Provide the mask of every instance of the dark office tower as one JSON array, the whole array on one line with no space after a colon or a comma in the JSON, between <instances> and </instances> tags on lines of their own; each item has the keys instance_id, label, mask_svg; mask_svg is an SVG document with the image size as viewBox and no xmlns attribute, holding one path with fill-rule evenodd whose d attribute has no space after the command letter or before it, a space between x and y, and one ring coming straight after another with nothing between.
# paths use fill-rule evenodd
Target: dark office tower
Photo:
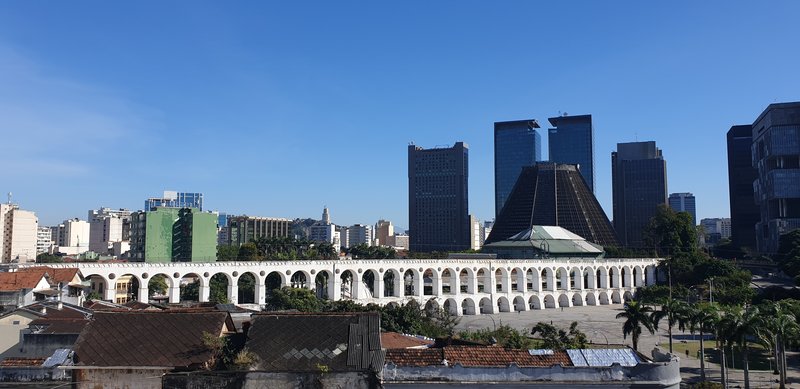
<instances>
[{"instance_id":1,"label":"dark office tower","mask_svg":"<svg viewBox=\"0 0 800 389\"><path fill-rule=\"evenodd\" d=\"M698 222L696 216L696 207L695 196L691 193L673 193L669 195L668 202L670 208L676 212L688 212L692 218L692 222L695 226Z\"/></svg>"},{"instance_id":2,"label":"dark office tower","mask_svg":"<svg viewBox=\"0 0 800 389\"><path fill-rule=\"evenodd\" d=\"M758 251L764 253L775 253L778 248L780 236L800 227L800 102L770 104L754 122L752 128L753 146L752 144L753 165L757 170L757 178L753 185L755 192L755 197L760 209L760 220L756 227L756 235Z\"/></svg>"},{"instance_id":3,"label":"dark office tower","mask_svg":"<svg viewBox=\"0 0 800 389\"><path fill-rule=\"evenodd\" d=\"M495 200L495 217L499 215L523 168L532 165L541 160L541 137L536 129L540 127L536 120L527 120L496 122L494 126Z\"/></svg>"},{"instance_id":4,"label":"dark office tower","mask_svg":"<svg viewBox=\"0 0 800 389\"><path fill-rule=\"evenodd\" d=\"M490 234L485 244L506 240L516 234L536 226L558 226L568 230L584 238L588 241L601 245L617 246L613 228L598 202L575 165L559 164L541 162L534 166L524 168L500 214L497 218Z\"/></svg>"},{"instance_id":5,"label":"dark office tower","mask_svg":"<svg viewBox=\"0 0 800 389\"><path fill-rule=\"evenodd\" d=\"M462 142L458 142L451 148L424 149L411 144L408 149L409 207L409 230L410 250L418 252L443 251L457 251L469 249L470 245L468 206L468 146Z\"/></svg>"},{"instance_id":6,"label":"dark office tower","mask_svg":"<svg viewBox=\"0 0 800 389\"><path fill-rule=\"evenodd\" d=\"M613 222L619 242L624 246L637 249L643 248L642 231L656 213L658 205L667 203L667 188L666 163L663 158L661 150L657 148L655 141L643 142L621 143L617 144L617 151L612 153L613 218Z\"/></svg>"},{"instance_id":7,"label":"dark office tower","mask_svg":"<svg viewBox=\"0 0 800 389\"><path fill-rule=\"evenodd\" d=\"M753 183L757 178L757 171L752 164L752 125L740 125L731 127L727 134L728 171L731 225L731 239L734 245L738 247L756 249L756 225L760 219L760 213L754 197Z\"/></svg>"},{"instance_id":8,"label":"dark office tower","mask_svg":"<svg viewBox=\"0 0 800 389\"><path fill-rule=\"evenodd\" d=\"M547 119L555 128L548 129L548 137L549 161L558 163L579 165L580 171L591 191L594 192L594 141L591 115L566 116L561 116Z\"/></svg>"}]
</instances>

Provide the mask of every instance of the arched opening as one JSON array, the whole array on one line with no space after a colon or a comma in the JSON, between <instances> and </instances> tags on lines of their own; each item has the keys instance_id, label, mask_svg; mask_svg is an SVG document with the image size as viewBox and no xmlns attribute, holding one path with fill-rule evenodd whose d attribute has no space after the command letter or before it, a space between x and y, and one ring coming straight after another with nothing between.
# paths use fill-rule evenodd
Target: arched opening
<instances>
[{"instance_id":1,"label":"arched opening","mask_svg":"<svg viewBox=\"0 0 800 389\"><path fill-rule=\"evenodd\" d=\"M526 304L525 299L520 296L518 296L514 298L514 311L521 312L526 311Z\"/></svg>"},{"instance_id":2,"label":"arched opening","mask_svg":"<svg viewBox=\"0 0 800 389\"><path fill-rule=\"evenodd\" d=\"M89 292L86 299L102 300L104 299L105 293L108 287L107 281L100 275L93 274L85 277L89 284Z\"/></svg>"},{"instance_id":3,"label":"arched opening","mask_svg":"<svg viewBox=\"0 0 800 389\"><path fill-rule=\"evenodd\" d=\"M476 314L474 301L470 298L466 298L462 301L461 306L463 315L474 315Z\"/></svg>"},{"instance_id":4,"label":"arched opening","mask_svg":"<svg viewBox=\"0 0 800 389\"><path fill-rule=\"evenodd\" d=\"M525 283L520 281L520 274L522 274L521 270L515 268L511 270L510 277L510 289L513 291L517 291L524 292Z\"/></svg>"},{"instance_id":5,"label":"arched opening","mask_svg":"<svg viewBox=\"0 0 800 389\"><path fill-rule=\"evenodd\" d=\"M578 268L573 268L570 272L570 285L571 289L576 289L578 290L583 289L582 283L583 279L582 274Z\"/></svg>"},{"instance_id":6,"label":"arched opening","mask_svg":"<svg viewBox=\"0 0 800 389\"><path fill-rule=\"evenodd\" d=\"M493 312L491 299L485 297L480 300L479 305L480 313L483 314L487 313L491 313Z\"/></svg>"},{"instance_id":7,"label":"arched opening","mask_svg":"<svg viewBox=\"0 0 800 389\"><path fill-rule=\"evenodd\" d=\"M594 289L596 288L596 284L595 279L593 272L590 268L586 268L583 272L583 281L585 288L590 289Z\"/></svg>"},{"instance_id":8,"label":"arched opening","mask_svg":"<svg viewBox=\"0 0 800 389\"><path fill-rule=\"evenodd\" d=\"M570 275L568 270L563 268L558 268L556 272L556 278L557 290L567 290L571 287L570 282Z\"/></svg>"},{"instance_id":9,"label":"arched opening","mask_svg":"<svg viewBox=\"0 0 800 389\"><path fill-rule=\"evenodd\" d=\"M641 287L641 280L643 279L642 275L642 271L640 267L636 266L637 267L634 267L632 272L633 274L633 286L636 287Z\"/></svg>"},{"instance_id":10,"label":"arched opening","mask_svg":"<svg viewBox=\"0 0 800 389\"><path fill-rule=\"evenodd\" d=\"M429 314L435 313L439 311L440 307L439 303L437 302L435 298L431 298L426 302L425 307L426 312L431 313Z\"/></svg>"},{"instance_id":11,"label":"arched opening","mask_svg":"<svg viewBox=\"0 0 800 389\"><path fill-rule=\"evenodd\" d=\"M283 277L279 272L273 271L268 274L265 279L265 290L267 296L273 296L274 290L283 288Z\"/></svg>"},{"instance_id":12,"label":"arched opening","mask_svg":"<svg viewBox=\"0 0 800 389\"><path fill-rule=\"evenodd\" d=\"M444 301L443 307L445 311L453 315L458 315L459 313L459 307L457 303L454 299L450 298Z\"/></svg>"},{"instance_id":13,"label":"arched opening","mask_svg":"<svg viewBox=\"0 0 800 389\"><path fill-rule=\"evenodd\" d=\"M238 297L237 302L241 304L252 304L256 303L255 299L256 287L256 276L250 272L246 272L240 275L237 281Z\"/></svg>"},{"instance_id":14,"label":"arched opening","mask_svg":"<svg viewBox=\"0 0 800 389\"><path fill-rule=\"evenodd\" d=\"M580 293L574 293L572 297L572 306L583 306L583 299Z\"/></svg>"},{"instance_id":15,"label":"arched opening","mask_svg":"<svg viewBox=\"0 0 800 389\"><path fill-rule=\"evenodd\" d=\"M553 285L554 285L553 281L553 277L552 270L549 268L545 268L541 270L542 290L546 291L550 291Z\"/></svg>"},{"instance_id":16,"label":"arched opening","mask_svg":"<svg viewBox=\"0 0 800 389\"><path fill-rule=\"evenodd\" d=\"M423 294L426 296L434 296L440 294L439 289L439 279L437 274L435 270L428 268L423 273L423 279L424 289Z\"/></svg>"},{"instance_id":17,"label":"arched opening","mask_svg":"<svg viewBox=\"0 0 800 389\"><path fill-rule=\"evenodd\" d=\"M386 304L386 308L389 309L399 309L400 307L400 305L398 303L394 302L390 302Z\"/></svg>"},{"instance_id":18,"label":"arched opening","mask_svg":"<svg viewBox=\"0 0 800 389\"><path fill-rule=\"evenodd\" d=\"M459 276L459 289L461 293L474 293L474 286L472 278L470 272L465 268L460 271ZM474 308L474 301L473 303L473 310Z\"/></svg>"},{"instance_id":19,"label":"arched opening","mask_svg":"<svg viewBox=\"0 0 800 389\"><path fill-rule=\"evenodd\" d=\"M358 294L357 287L354 281L355 280L354 273L350 270L346 270L341 273L340 277L341 285L341 291L340 289L342 299L358 299Z\"/></svg>"},{"instance_id":20,"label":"arched opening","mask_svg":"<svg viewBox=\"0 0 800 389\"><path fill-rule=\"evenodd\" d=\"M140 283L138 278L131 274L125 274L118 277L115 281L115 302L118 304L124 304L130 301L139 301L139 293Z\"/></svg>"},{"instance_id":21,"label":"arched opening","mask_svg":"<svg viewBox=\"0 0 800 389\"><path fill-rule=\"evenodd\" d=\"M290 284L292 288L309 288L309 278L304 271L295 271L291 276L290 280Z\"/></svg>"},{"instance_id":22,"label":"arched opening","mask_svg":"<svg viewBox=\"0 0 800 389\"><path fill-rule=\"evenodd\" d=\"M223 273L217 273L212 276L209 282L210 289L209 298L209 302L217 304L226 303L230 302L229 289L230 291L230 281L228 275Z\"/></svg>"},{"instance_id":23,"label":"arched opening","mask_svg":"<svg viewBox=\"0 0 800 389\"><path fill-rule=\"evenodd\" d=\"M477 277L477 285L478 289L477 292L482 293L488 293L487 286L491 284L490 274L487 269L482 268L478 270Z\"/></svg>"},{"instance_id":24,"label":"arched opening","mask_svg":"<svg viewBox=\"0 0 800 389\"><path fill-rule=\"evenodd\" d=\"M623 295L623 299L625 302L629 302L633 300L633 296L631 292L627 291L625 291Z\"/></svg>"},{"instance_id":25,"label":"arched opening","mask_svg":"<svg viewBox=\"0 0 800 389\"><path fill-rule=\"evenodd\" d=\"M529 306L531 310L537 310L542 309L542 305L540 300L538 296L531 296L529 299Z\"/></svg>"},{"instance_id":26,"label":"arched opening","mask_svg":"<svg viewBox=\"0 0 800 389\"><path fill-rule=\"evenodd\" d=\"M497 302L498 311L501 312L511 312L509 300L505 297L500 297Z\"/></svg>"},{"instance_id":27,"label":"arched opening","mask_svg":"<svg viewBox=\"0 0 800 389\"><path fill-rule=\"evenodd\" d=\"M381 296L376 296L378 287L377 282L378 279L376 270L366 270L362 275L362 284L364 287L365 296L362 296L362 298L372 298L379 297Z\"/></svg>"},{"instance_id":28,"label":"arched opening","mask_svg":"<svg viewBox=\"0 0 800 389\"><path fill-rule=\"evenodd\" d=\"M611 295L611 300L613 304L621 304L622 302L621 296L618 290L614 290Z\"/></svg>"},{"instance_id":29,"label":"arched opening","mask_svg":"<svg viewBox=\"0 0 800 389\"><path fill-rule=\"evenodd\" d=\"M406 270L403 276L404 288L404 296L416 296L417 294L416 292L420 285L415 285L416 281L415 272L412 269Z\"/></svg>"},{"instance_id":30,"label":"arched opening","mask_svg":"<svg viewBox=\"0 0 800 389\"><path fill-rule=\"evenodd\" d=\"M594 293L587 293L586 298L586 305L591 306L596 306L597 304L597 300Z\"/></svg>"},{"instance_id":31,"label":"arched opening","mask_svg":"<svg viewBox=\"0 0 800 389\"><path fill-rule=\"evenodd\" d=\"M648 265L645 269L644 274L644 279L645 277L644 284L645 286L654 285L656 281L655 278L656 267L652 265Z\"/></svg>"},{"instance_id":32,"label":"arched opening","mask_svg":"<svg viewBox=\"0 0 800 389\"><path fill-rule=\"evenodd\" d=\"M565 307L569 307L570 305L570 298L565 294L561 294L558 299L559 307L563 308Z\"/></svg>"},{"instance_id":33,"label":"arched opening","mask_svg":"<svg viewBox=\"0 0 800 389\"><path fill-rule=\"evenodd\" d=\"M451 295L456 293L458 289L457 284L458 280L455 276L455 272L448 268L443 270L441 279L442 287L442 293Z\"/></svg>"},{"instance_id":34,"label":"arched opening","mask_svg":"<svg viewBox=\"0 0 800 389\"><path fill-rule=\"evenodd\" d=\"M545 308L556 308L556 303L555 298L551 295L546 295L544 298L544 304Z\"/></svg>"},{"instance_id":35,"label":"arched opening","mask_svg":"<svg viewBox=\"0 0 800 389\"><path fill-rule=\"evenodd\" d=\"M605 289L609 288L608 287L608 279L607 275L606 270L605 268L599 268L596 272L596 288Z\"/></svg>"},{"instance_id":36,"label":"arched opening","mask_svg":"<svg viewBox=\"0 0 800 389\"><path fill-rule=\"evenodd\" d=\"M621 271L622 285L622 287L626 287L630 286L629 283L629 277L630 279L629 271L627 267L623 267Z\"/></svg>"},{"instance_id":37,"label":"arched opening","mask_svg":"<svg viewBox=\"0 0 800 389\"><path fill-rule=\"evenodd\" d=\"M620 287L619 282L619 272L618 268L614 267L613 266L610 270L611 286L611 288L618 288Z\"/></svg>"},{"instance_id":38,"label":"arched opening","mask_svg":"<svg viewBox=\"0 0 800 389\"><path fill-rule=\"evenodd\" d=\"M317 298L326 300L330 298L329 290L330 274L328 271L321 271L316 274L315 279L315 293Z\"/></svg>"},{"instance_id":39,"label":"arched opening","mask_svg":"<svg viewBox=\"0 0 800 389\"><path fill-rule=\"evenodd\" d=\"M529 291L539 291L538 289L538 285L536 285L535 280L536 274L538 274L538 272L534 272L534 269L530 268L532 269L528 269L525 273L525 280L526 290Z\"/></svg>"},{"instance_id":40,"label":"arched opening","mask_svg":"<svg viewBox=\"0 0 800 389\"><path fill-rule=\"evenodd\" d=\"M202 284L202 279L199 275L192 273L183 275L179 282L179 291L180 301L191 302L200 302L200 292Z\"/></svg>"},{"instance_id":41,"label":"arched opening","mask_svg":"<svg viewBox=\"0 0 800 389\"><path fill-rule=\"evenodd\" d=\"M508 274L506 270L502 268L495 270L495 292L499 292L506 293L509 291L507 286L509 281L507 276Z\"/></svg>"},{"instance_id":42,"label":"arched opening","mask_svg":"<svg viewBox=\"0 0 800 389\"><path fill-rule=\"evenodd\" d=\"M148 281L148 301L155 303L166 303L169 299L169 291L172 286L172 279L164 274L154 274Z\"/></svg>"},{"instance_id":43,"label":"arched opening","mask_svg":"<svg viewBox=\"0 0 800 389\"><path fill-rule=\"evenodd\" d=\"M401 289L399 285L400 278L396 271L392 269L388 269L383 275L384 292L383 297L399 297L399 292Z\"/></svg>"},{"instance_id":44,"label":"arched opening","mask_svg":"<svg viewBox=\"0 0 800 389\"><path fill-rule=\"evenodd\" d=\"M607 292L600 292L598 298L600 305L609 305L609 301L608 294Z\"/></svg>"}]
</instances>

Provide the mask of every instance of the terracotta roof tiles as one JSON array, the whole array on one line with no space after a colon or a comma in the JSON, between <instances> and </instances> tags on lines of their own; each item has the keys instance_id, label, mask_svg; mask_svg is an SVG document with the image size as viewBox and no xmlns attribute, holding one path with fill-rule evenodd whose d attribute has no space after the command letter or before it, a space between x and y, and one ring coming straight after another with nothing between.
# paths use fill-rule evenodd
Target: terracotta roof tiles
<instances>
[{"instance_id":1,"label":"terracotta roof tiles","mask_svg":"<svg viewBox=\"0 0 800 389\"><path fill-rule=\"evenodd\" d=\"M435 341L422 339L418 337L402 334L395 332L383 332L381 335L381 346L386 349L417 348L426 347L432 345Z\"/></svg>"},{"instance_id":2,"label":"terracotta roof tiles","mask_svg":"<svg viewBox=\"0 0 800 389\"><path fill-rule=\"evenodd\" d=\"M510 349L491 346L448 346L440 349L401 349L387 350L386 360L400 366L434 366L443 364L443 360L447 360L448 365L460 364L465 367L504 367L513 363L521 367L548 367L554 365L573 366L567 353L563 351L556 351L551 355L531 355L528 350Z\"/></svg>"},{"instance_id":3,"label":"terracotta roof tiles","mask_svg":"<svg viewBox=\"0 0 800 389\"><path fill-rule=\"evenodd\" d=\"M0 273L0 291L4 291L8 292L13 291L17 291L23 289L34 289L45 275L46 271L42 269L36 270L21 270L13 272L4 272Z\"/></svg>"}]
</instances>

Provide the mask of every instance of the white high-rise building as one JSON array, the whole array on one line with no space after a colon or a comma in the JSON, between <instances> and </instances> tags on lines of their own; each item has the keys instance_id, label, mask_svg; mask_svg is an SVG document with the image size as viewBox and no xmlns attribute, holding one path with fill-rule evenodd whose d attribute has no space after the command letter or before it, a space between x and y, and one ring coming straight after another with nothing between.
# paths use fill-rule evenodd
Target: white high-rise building
<instances>
[{"instance_id":1,"label":"white high-rise building","mask_svg":"<svg viewBox=\"0 0 800 389\"><path fill-rule=\"evenodd\" d=\"M131 211L122 209L118 210L107 208L101 208L98 210L92 210L88 211L88 217L90 228L89 250L101 254L107 254L111 253L115 242L130 241L130 219Z\"/></svg>"},{"instance_id":2,"label":"white high-rise building","mask_svg":"<svg viewBox=\"0 0 800 389\"><path fill-rule=\"evenodd\" d=\"M59 253L71 255L81 254L89 251L90 235L90 223L76 218L67 220L58 226L53 228L53 235L58 237L56 246Z\"/></svg>"},{"instance_id":3,"label":"white high-rise building","mask_svg":"<svg viewBox=\"0 0 800 389\"><path fill-rule=\"evenodd\" d=\"M373 246L374 234L373 227L370 225L366 225L356 224L348 227L349 239L350 248L361 244L365 244L368 246Z\"/></svg>"},{"instance_id":4,"label":"white high-rise building","mask_svg":"<svg viewBox=\"0 0 800 389\"><path fill-rule=\"evenodd\" d=\"M348 227L344 226L336 226L336 231L339 235L340 243L340 247L344 248L348 248L350 247L349 240L349 231Z\"/></svg>"},{"instance_id":5,"label":"white high-rise building","mask_svg":"<svg viewBox=\"0 0 800 389\"><path fill-rule=\"evenodd\" d=\"M0 204L0 262L31 262L35 261L37 253L38 219L33 212L19 209L17 204Z\"/></svg>"},{"instance_id":6,"label":"white high-rise building","mask_svg":"<svg viewBox=\"0 0 800 389\"><path fill-rule=\"evenodd\" d=\"M37 250L37 255L43 253L47 253L51 250L52 242L51 235L52 235L50 227L41 227L41 226L37 228L37 244L36 242Z\"/></svg>"},{"instance_id":7,"label":"white high-rise building","mask_svg":"<svg viewBox=\"0 0 800 389\"><path fill-rule=\"evenodd\" d=\"M336 230L336 226L330 222L330 216L328 208L326 206L323 211L322 219L309 227L309 240L316 242L325 242L333 244Z\"/></svg>"},{"instance_id":8,"label":"white high-rise building","mask_svg":"<svg viewBox=\"0 0 800 389\"><path fill-rule=\"evenodd\" d=\"M480 222L474 215L470 215L470 248L473 250L480 250L482 246L484 239L483 234L483 230Z\"/></svg>"}]
</instances>

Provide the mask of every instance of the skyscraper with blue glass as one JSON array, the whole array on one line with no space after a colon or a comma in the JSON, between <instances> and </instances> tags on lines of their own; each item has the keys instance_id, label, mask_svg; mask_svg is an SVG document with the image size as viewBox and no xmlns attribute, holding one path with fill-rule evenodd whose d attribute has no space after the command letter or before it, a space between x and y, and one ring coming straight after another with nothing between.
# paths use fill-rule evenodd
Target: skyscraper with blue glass
<instances>
[{"instance_id":1,"label":"skyscraper with blue glass","mask_svg":"<svg viewBox=\"0 0 800 389\"><path fill-rule=\"evenodd\" d=\"M565 115L548 119L553 127L548 130L548 142L549 160L554 163L579 165L579 170L591 191L595 191L594 178L594 143L592 121L591 115L569 116Z\"/></svg>"},{"instance_id":2,"label":"skyscraper with blue glass","mask_svg":"<svg viewBox=\"0 0 800 389\"><path fill-rule=\"evenodd\" d=\"M174 208L195 208L202 211L203 201L203 193L193 193L170 191L164 191L162 198L149 198L145 201L144 210L149 211L157 207Z\"/></svg>"},{"instance_id":3,"label":"skyscraper with blue glass","mask_svg":"<svg viewBox=\"0 0 800 389\"><path fill-rule=\"evenodd\" d=\"M517 180L524 167L533 166L536 162L541 160L541 137L536 129L540 127L537 121L533 119L499 122L494 123L494 152L495 174L495 216L499 215Z\"/></svg>"}]
</instances>

